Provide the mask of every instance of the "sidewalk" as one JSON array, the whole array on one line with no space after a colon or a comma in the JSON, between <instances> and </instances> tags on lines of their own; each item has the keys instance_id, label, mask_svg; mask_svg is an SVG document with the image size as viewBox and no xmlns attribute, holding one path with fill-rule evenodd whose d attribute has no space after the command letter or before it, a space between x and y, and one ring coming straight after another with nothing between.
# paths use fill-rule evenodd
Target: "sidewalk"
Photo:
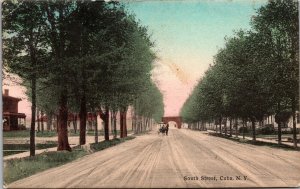
<instances>
[{"instance_id":1,"label":"sidewalk","mask_svg":"<svg viewBox=\"0 0 300 189\"><path fill-rule=\"evenodd\" d=\"M256 138L256 141L264 142L269 143L278 144L278 141L270 139L260 138ZM294 144L291 142L286 142L282 141L281 143L285 145L292 146L293 148ZM212 130L208 130L205 132L210 133L216 133L216 132ZM245 139L250 140L252 140L252 137L246 136L245 135ZM238 138L242 139L243 137L244 136L238 135ZM234 134L233 133L232 138L234 138L237 136ZM224 133L223 133L224 135L226 134ZM229 136L228 133L227 135Z\"/></svg>"},{"instance_id":2,"label":"sidewalk","mask_svg":"<svg viewBox=\"0 0 300 189\"><path fill-rule=\"evenodd\" d=\"M30 151L25 151L27 152L24 152L3 157L3 161L20 158L29 157L30 155ZM69 138L69 143L71 148L73 148L79 145L79 136L72 136L70 137ZM51 147L53 148L48 148L37 150L35 150L35 155L40 154L44 152L57 151L57 147ZM93 136L86 136L86 144L82 146L89 146L90 144L95 142L95 137ZM57 137L38 137L38 141L44 141L42 140L51 141L57 141ZM104 141L104 136L98 136L98 140L99 142ZM110 135L110 139L112 139L114 135ZM128 136L131 136L133 134L128 134ZM15 138L16 140L19 138Z\"/></svg>"}]
</instances>

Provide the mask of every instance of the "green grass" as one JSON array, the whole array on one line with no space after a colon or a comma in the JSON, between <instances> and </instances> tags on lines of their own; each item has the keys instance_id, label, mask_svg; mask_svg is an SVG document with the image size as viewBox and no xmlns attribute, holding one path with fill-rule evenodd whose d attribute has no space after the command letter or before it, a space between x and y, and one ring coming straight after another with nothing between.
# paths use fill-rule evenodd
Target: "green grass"
<instances>
[{"instance_id":1,"label":"green grass","mask_svg":"<svg viewBox=\"0 0 300 189\"><path fill-rule=\"evenodd\" d=\"M30 136L30 131L28 130L21 130L17 131L9 131L3 132L3 138L29 138ZM40 130L40 132L36 132L36 137L52 137L57 136L57 135L56 131L44 131L43 134Z\"/></svg>"},{"instance_id":2,"label":"green grass","mask_svg":"<svg viewBox=\"0 0 300 189\"><path fill-rule=\"evenodd\" d=\"M28 150L19 150L17 151L3 151L3 156L7 156L20 153L26 152Z\"/></svg>"},{"instance_id":3,"label":"green grass","mask_svg":"<svg viewBox=\"0 0 300 189\"><path fill-rule=\"evenodd\" d=\"M121 143L135 138L134 136L127 136L129 137L121 138L122 139L118 138L107 141L103 141L98 143L94 143L90 146L93 151L99 151Z\"/></svg>"},{"instance_id":4,"label":"green grass","mask_svg":"<svg viewBox=\"0 0 300 189\"><path fill-rule=\"evenodd\" d=\"M3 138L29 138L30 136L30 131L28 130L21 130L17 131L11 131L3 132ZM36 132L36 137L53 137L57 136L57 135L56 131L44 131L43 134L40 130L40 132ZM75 134L74 130L70 130L68 134L68 136L79 136L79 129ZM94 136L95 134L95 132L91 130L90 130L88 131L87 132L87 136ZM103 130L99 130L98 133L99 136L104 136L104 132ZM132 130L128 130L127 133L129 134L133 132ZM119 137L120 133L120 130L117 130L117 134ZM111 132L110 130L110 134L112 134Z\"/></svg>"},{"instance_id":5,"label":"green grass","mask_svg":"<svg viewBox=\"0 0 300 189\"><path fill-rule=\"evenodd\" d=\"M264 135L260 134L255 137L260 138L270 138L274 139L272 138L276 139L278 138L278 134ZM282 138L293 138L293 134L282 134ZM245 136L252 137L252 135L250 134L245 134ZM299 138L300 136L299 134L297 134L297 138Z\"/></svg>"},{"instance_id":6,"label":"green grass","mask_svg":"<svg viewBox=\"0 0 300 189\"><path fill-rule=\"evenodd\" d=\"M4 184L8 184L17 180L21 179L50 168L65 164L88 154L86 151L80 149L76 149L71 152L64 151L56 152L45 152L41 154L37 155L33 157L28 157L20 159L14 159L5 161L4 166Z\"/></svg>"},{"instance_id":7,"label":"green grass","mask_svg":"<svg viewBox=\"0 0 300 189\"><path fill-rule=\"evenodd\" d=\"M209 135L217 137L221 137L230 140L246 144L248 144L260 146L266 146L274 148L278 148L288 150L296 151L300 151L300 149L299 147L295 148L292 146L284 144L280 144L267 142L261 141L256 141L245 139L233 137L226 136L222 135L219 133L209 133Z\"/></svg>"},{"instance_id":8,"label":"green grass","mask_svg":"<svg viewBox=\"0 0 300 189\"><path fill-rule=\"evenodd\" d=\"M146 130L148 131L144 131L137 133L133 134L136 136L140 136L143 135L148 134L152 131L150 130Z\"/></svg>"},{"instance_id":9,"label":"green grass","mask_svg":"<svg viewBox=\"0 0 300 189\"><path fill-rule=\"evenodd\" d=\"M29 150L30 146L30 144L3 144L3 150ZM57 146L57 142L55 141L46 141L46 143L42 144L41 143L37 144L36 145L36 149L42 149L49 148Z\"/></svg>"},{"instance_id":10,"label":"green grass","mask_svg":"<svg viewBox=\"0 0 300 189\"><path fill-rule=\"evenodd\" d=\"M30 136L30 132L27 130L21 130L19 131L9 131L3 132L3 138L14 138L12 137L23 138L28 137Z\"/></svg>"},{"instance_id":11,"label":"green grass","mask_svg":"<svg viewBox=\"0 0 300 189\"><path fill-rule=\"evenodd\" d=\"M57 132L55 131L45 131L43 132L39 131L41 132L36 132L36 137L53 137L57 136ZM28 138L30 136L29 134Z\"/></svg>"},{"instance_id":12,"label":"green grass","mask_svg":"<svg viewBox=\"0 0 300 189\"><path fill-rule=\"evenodd\" d=\"M79 129L75 134L73 130L72 129L69 133L69 136L79 136L79 131L80 133ZM91 130L88 130L87 132L87 136L93 136L95 135L95 131ZM98 132L98 136L104 136L104 132L103 130L99 130ZM132 130L128 130L127 133L129 134L133 132ZM120 133L120 130L117 130L117 134L119 137ZM109 133L110 135L114 134L111 132L111 129Z\"/></svg>"},{"instance_id":13,"label":"green grass","mask_svg":"<svg viewBox=\"0 0 300 189\"><path fill-rule=\"evenodd\" d=\"M45 152L41 154L37 155L33 157L29 157L18 159L14 159L8 160L4 162L4 184L8 184L15 181L32 175L50 168L59 166L67 163L89 154L89 153L78 147L75 148L73 148L72 152L63 151L57 152ZM91 149L94 151L99 151L116 145L120 143L136 138L132 136L128 136L128 137L120 139L119 138L108 141L103 141L96 144L96 143L91 144Z\"/></svg>"},{"instance_id":14,"label":"green grass","mask_svg":"<svg viewBox=\"0 0 300 189\"><path fill-rule=\"evenodd\" d=\"M30 147L30 144L3 144L3 156L7 156L10 155L24 152L29 151ZM46 141L46 143L42 144L36 144L36 150L42 149L55 147L57 146L57 142L53 141Z\"/></svg>"}]
</instances>

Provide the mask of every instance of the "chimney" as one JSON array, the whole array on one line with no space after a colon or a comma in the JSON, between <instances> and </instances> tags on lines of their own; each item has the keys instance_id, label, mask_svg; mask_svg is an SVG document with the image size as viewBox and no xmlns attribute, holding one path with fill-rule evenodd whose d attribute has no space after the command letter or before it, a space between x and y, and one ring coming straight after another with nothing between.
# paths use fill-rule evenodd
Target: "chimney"
<instances>
[{"instance_id":1,"label":"chimney","mask_svg":"<svg viewBox=\"0 0 300 189\"><path fill-rule=\"evenodd\" d=\"M9 96L9 89L5 89L4 91L4 95L7 96Z\"/></svg>"}]
</instances>

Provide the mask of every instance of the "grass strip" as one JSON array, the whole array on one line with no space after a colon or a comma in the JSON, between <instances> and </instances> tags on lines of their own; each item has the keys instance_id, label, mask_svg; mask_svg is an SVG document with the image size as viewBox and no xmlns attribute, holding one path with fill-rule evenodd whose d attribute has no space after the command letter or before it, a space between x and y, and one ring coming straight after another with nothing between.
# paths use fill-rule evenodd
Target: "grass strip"
<instances>
[{"instance_id":1,"label":"grass strip","mask_svg":"<svg viewBox=\"0 0 300 189\"><path fill-rule=\"evenodd\" d=\"M30 144L3 144L3 150L29 150L30 148ZM48 148L55 147L57 146L57 142L55 141L46 141L46 143L40 143L36 144L36 149L43 149Z\"/></svg>"},{"instance_id":2,"label":"grass strip","mask_svg":"<svg viewBox=\"0 0 300 189\"><path fill-rule=\"evenodd\" d=\"M81 149L76 149L71 152L63 151L49 152L45 152L32 157L27 157L19 159L14 159L8 160L4 162L4 184L8 184L15 181L32 175L50 168L59 166L84 156L88 154L87 152Z\"/></svg>"},{"instance_id":3,"label":"grass strip","mask_svg":"<svg viewBox=\"0 0 300 189\"><path fill-rule=\"evenodd\" d=\"M86 155L89 153L82 149L78 145L78 147L73 148L72 152L65 151L47 152L42 153L32 157L27 157L19 159L14 159L8 160L4 162L4 184L8 184L15 181L32 175L50 168L56 167L70 162ZM121 143L135 138L134 136L129 136L123 139L118 138L108 141L104 141L97 143L91 144L91 148L94 152L102 150L116 145Z\"/></svg>"},{"instance_id":4,"label":"grass strip","mask_svg":"<svg viewBox=\"0 0 300 189\"><path fill-rule=\"evenodd\" d=\"M30 144L3 144L3 156L6 156L21 153L28 151L29 151L30 147ZM55 141L45 141L47 142L43 144L41 143L36 144L36 148L37 150L42 149L55 147L57 146L57 142Z\"/></svg>"},{"instance_id":5,"label":"grass strip","mask_svg":"<svg viewBox=\"0 0 300 189\"><path fill-rule=\"evenodd\" d=\"M267 146L273 148L277 148L287 150L296 151L300 151L300 148L298 147L296 148L292 146L284 144L271 143L271 142L260 141L256 140L256 141L245 139L233 137L221 135L220 133L207 133L212 136L224 138L229 140L234 141L241 143L254 145L259 146Z\"/></svg>"},{"instance_id":6,"label":"grass strip","mask_svg":"<svg viewBox=\"0 0 300 189\"><path fill-rule=\"evenodd\" d=\"M3 157L6 156L12 155L20 153L26 152L29 150L11 150L7 151L3 151Z\"/></svg>"},{"instance_id":7,"label":"grass strip","mask_svg":"<svg viewBox=\"0 0 300 189\"><path fill-rule=\"evenodd\" d=\"M28 130L21 130L17 131L11 131L3 132L3 138L29 138L30 136L30 131ZM57 132L55 131L45 131L43 132L36 132L36 137L53 137L57 136ZM79 132L78 130L75 134L74 130L70 130L68 133L69 136L79 136ZM93 136L95 135L95 131L90 130L86 132L87 136ZM103 130L99 130L98 133L99 136L104 136L104 132ZM132 133L134 131L128 130L128 134ZM120 130L117 130L117 135L121 134L120 133Z\"/></svg>"},{"instance_id":8,"label":"grass strip","mask_svg":"<svg viewBox=\"0 0 300 189\"><path fill-rule=\"evenodd\" d=\"M112 146L114 146L118 144L122 143L128 140L131 140L135 138L134 136L127 136L129 137L121 138L117 138L107 141L102 141L98 143L92 143L90 146L91 150L95 151L94 152L103 150Z\"/></svg>"}]
</instances>

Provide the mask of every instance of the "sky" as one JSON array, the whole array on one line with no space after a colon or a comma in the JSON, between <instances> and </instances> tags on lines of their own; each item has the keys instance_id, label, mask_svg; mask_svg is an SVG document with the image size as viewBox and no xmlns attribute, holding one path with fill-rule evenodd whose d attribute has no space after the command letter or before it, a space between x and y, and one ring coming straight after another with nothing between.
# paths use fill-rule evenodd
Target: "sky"
<instances>
[{"instance_id":1,"label":"sky","mask_svg":"<svg viewBox=\"0 0 300 189\"><path fill-rule=\"evenodd\" d=\"M154 68L152 72L153 79L157 84L164 96L165 116L179 116L180 109L192 90L204 73L213 62L213 57L224 44L224 36L233 36L234 30L245 29L250 29L250 22L251 18L259 7L266 3L266 1L260 0L230 0L187 0L183 1L175 0L142 0L140 1L127 1L125 5L130 13L134 14L143 26L147 26L152 39L155 43L154 51L156 52L158 58L154 61ZM19 111L30 115L30 105L24 93L26 89L17 85L5 86L4 84L3 89L9 88L11 96L19 97L23 99L19 104Z\"/></svg>"},{"instance_id":2,"label":"sky","mask_svg":"<svg viewBox=\"0 0 300 189\"><path fill-rule=\"evenodd\" d=\"M141 24L148 27L149 34L151 34L152 39L155 43L155 50L158 56L153 72L153 76L164 96L165 112L165 116L179 116L180 109L192 90L204 73L213 62L213 57L224 44L224 36L233 36L234 30L245 29L250 29L250 22L251 18L259 7L266 3L266 1L243 0L239 1L218 0L189 0L183 1L169 0L153 1L130 1L127 3L128 11L136 15Z\"/></svg>"}]
</instances>

